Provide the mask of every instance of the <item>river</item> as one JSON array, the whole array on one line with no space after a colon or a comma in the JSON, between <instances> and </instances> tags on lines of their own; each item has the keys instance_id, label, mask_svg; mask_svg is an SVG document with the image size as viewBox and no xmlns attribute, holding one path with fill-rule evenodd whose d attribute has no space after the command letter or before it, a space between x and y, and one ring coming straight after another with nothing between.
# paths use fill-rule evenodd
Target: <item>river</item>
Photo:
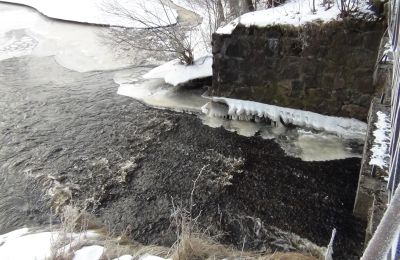
<instances>
[{"instance_id":1,"label":"river","mask_svg":"<svg viewBox=\"0 0 400 260\"><path fill-rule=\"evenodd\" d=\"M1 19L10 19L15 13L25 18L17 23L8 23L0 32L0 163L0 234L22 226L48 225L51 215L61 209L63 205L72 203L91 212L118 232L129 228L132 238L144 243L154 243L169 245L174 242L174 232L170 229L172 202L186 208L194 180L202 171L195 195L196 212L202 212L199 225L226 234L222 241L240 246L246 238L249 250L266 248L271 239L282 240L279 235L271 236L271 226L295 233L320 245L326 245L335 226L338 230L340 255L347 259L360 253L362 246L363 224L351 216L358 175L360 159L356 158L315 162L308 162L287 155L281 146L292 140L280 132L281 145L270 139L235 134L222 128L209 128L199 116L151 108L131 98L116 94L119 86L114 80L115 72L129 70L130 77L139 77L153 67L156 58L148 59L141 53L111 56L108 47L95 40L101 28L91 26L52 21L25 7L0 4ZM257 233L252 227L261 225Z\"/></svg>"}]
</instances>

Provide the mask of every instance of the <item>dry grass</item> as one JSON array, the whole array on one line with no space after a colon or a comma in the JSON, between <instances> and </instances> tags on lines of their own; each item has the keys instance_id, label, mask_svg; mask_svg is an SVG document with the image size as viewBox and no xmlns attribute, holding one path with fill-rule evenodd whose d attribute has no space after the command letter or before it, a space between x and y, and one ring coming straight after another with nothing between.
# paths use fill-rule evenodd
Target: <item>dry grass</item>
<instances>
[{"instance_id":1,"label":"dry grass","mask_svg":"<svg viewBox=\"0 0 400 260\"><path fill-rule=\"evenodd\" d=\"M59 234L52 244L52 253L51 260L72 260L75 251L85 246L96 245L104 246L105 250L101 259L107 260L116 258L123 255L132 255L134 259L138 259L142 256L148 254L168 258L174 260L214 260L218 259L235 260L316 260L317 258L311 256L298 253L283 253L265 254L257 252L247 252L238 250L218 243L216 237L211 237L203 232L197 231L196 222L196 218L189 218L190 213L183 210L176 209L175 221L177 221L177 242L170 248L151 245L145 246L130 240L127 235L128 229L120 235L116 237L111 230L106 228L99 229L93 218L72 206L65 206L61 215L61 224L57 230ZM99 235L94 239L89 239L84 236L78 238L72 234L80 233L84 235L87 230L94 230L91 228L97 228L95 232Z\"/></svg>"},{"instance_id":2,"label":"dry grass","mask_svg":"<svg viewBox=\"0 0 400 260\"><path fill-rule=\"evenodd\" d=\"M180 237L179 241L172 249L172 254L168 256L173 260L213 260L217 259L238 260L311 260L318 260L314 256L298 253L282 253L268 254L257 252L251 252L241 251L221 244L211 237L208 236L203 233L193 233L186 229Z\"/></svg>"}]
</instances>

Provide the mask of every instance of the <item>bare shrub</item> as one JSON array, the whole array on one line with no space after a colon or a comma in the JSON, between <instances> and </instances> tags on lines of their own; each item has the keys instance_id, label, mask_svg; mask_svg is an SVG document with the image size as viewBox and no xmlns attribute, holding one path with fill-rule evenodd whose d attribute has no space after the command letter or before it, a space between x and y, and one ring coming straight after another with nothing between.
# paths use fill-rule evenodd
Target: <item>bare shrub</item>
<instances>
[{"instance_id":1,"label":"bare shrub","mask_svg":"<svg viewBox=\"0 0 400 260\"><path fill-rule=\"evenodd\" d=\"M104 11L118 17L124 18L132 21L140 25L138 28L113 27L108 32L107 38L115 44L124 48L131 48L144 51L169 53L177 56L181 62L188 65L193 64L194 60L193 50L194 44L191 34L193 27L188 25L182 25L179 21L174 24L175 16L175 10L171 7L170 3L165 0L158 0L163 12L165 18L161 18L158 14L153 11L148 9L144 3L138 5L144 11L144 15L139 13L134 10L128 10L116 1L109 2L103 6Z\"/></svg>"},{"instance_id":2,"label":"bare shrub","mask_svg":"<svg viewBox=\"0 0 400 260\"><path fill-rule=\"evenodd\" d=\"M358 0L336 0L337 2L337 7L339 8L340 12L340 17L343 18L351 16L353 13L357 11L359 3Z\"/></svg>"},{"instance_id":3,"label":"bare shrub","mask_svg":"<svg viewBox=\"0 0 400 260\"><path fill-rule=\"evenodd\" d=\"M54 233L54 237L51 242L51 260L68 260L73 258L73 250L81 247L84 245L90 245L93 241L86 239L86 232L90 229L95 229L101 226L96 222L95 218L84 211L73 205L68 205L63 207L59 215L60 219L60 225L57 225L55 230L52 224L50 228L53 233Z\"/></svg>"}]
</instances>

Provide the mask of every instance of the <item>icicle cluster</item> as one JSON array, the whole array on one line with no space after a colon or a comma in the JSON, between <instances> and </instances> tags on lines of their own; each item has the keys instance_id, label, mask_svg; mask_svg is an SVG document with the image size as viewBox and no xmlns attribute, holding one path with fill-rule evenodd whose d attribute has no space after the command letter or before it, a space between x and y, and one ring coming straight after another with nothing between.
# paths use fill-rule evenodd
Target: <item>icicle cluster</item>
<instances>
[{"instance_id":1,"label":"icicle cluster","mask_svg":"<svg viewBox=\"0 0 400 260\"><path fill-rule=\"evenodd\" d=\"M355 119L327 116L312 112L275 106L251 101L240 100L221 97L213 97L209 103L202 107L202 112L210 116L227 118L234 120L252 120L256 121L265 120L271 120L275 125L279 125L281 121L285 124L291 124L302 127L334 133L340 136L344 136L354 138L364 139L366 134L367 126L365 123Z\"/></svg>"},{"instance_id":2,"label":"icicle cluster","mask_svg":"<svg viewBox=\"0 0 400 260\"><path fill-rule=\"evenodd\" d=\"M391 129L390 120L388 116L384 113L378 110L377 115L377 122L375 123L376 129L373 133L374 137L373 145L371 149L372 154L371 159L369 163L371 165L375 165L381 168L388 167L389 157L390 157L389 153L390 139Z\"/></svg>"}]
</instances>

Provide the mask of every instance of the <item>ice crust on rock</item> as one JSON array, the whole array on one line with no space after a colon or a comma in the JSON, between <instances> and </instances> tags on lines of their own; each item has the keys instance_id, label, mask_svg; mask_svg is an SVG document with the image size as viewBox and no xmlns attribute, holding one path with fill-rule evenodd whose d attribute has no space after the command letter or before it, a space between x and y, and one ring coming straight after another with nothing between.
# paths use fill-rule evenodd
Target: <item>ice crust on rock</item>
<instances>
[{"instance_id":1,"label":"ice crust on rock","mask_svg":"<svg viewBox=\"0 0 400 260\"><path fill-rule=\"evenodd\" d=\"M367 126L365 123L355 119L321 115L317 113L265 104L257 102L219 97L212 97L210 102L202 107L202 112L208 115L218 117L231 117L232 119L245 120L253 119L256 121L261 118L266 118L272 120L275 124L279 124L281 120L286 124L291 124L302 127L334 133L340 136L351 138L364 139L366 134Z\"/></svg>"},{"instance_id":2,"label":"ice crust on rock","mask_svg":"<svg viewBox=\"0 0 400 260\"><path fill-rule=\"evenodd\" d=\"M206 56L200 58L195 61L193 65L186 65L182 64L179 60L173 60L153 69L144 75L143 74L143 78L148 79L153 79L157 78L164 79L165 82L174 86L176 86L193 80L212 76L212 63L213 61L212 56Z\"/></svg>"},{"instance_id":3,"label":"ice crust on rock","mask_svg":"<svg viewBox=\"0 0 400 260\"><path fill-rule=\"evenodd\" d=\"M377 122L375 123L376 129L373 133L374 139L373 144L371 149L372 155L369 164L371 165L375 165L383 169L388 167L389 157L390 135L391 131L390 120L386 114L380 111L377 111Z\"/></svg>"},{"instance_id":4,"label":"ice crust on rock","mask_svg":"<svg viewBox=\"0 0 400 260\"><path fill-rule=\"evenodd\" d=\"M246 27L254 26L259 27L265 27L273 25L283 25L300 26L308 23L317 21L326 22L337 20L340 14L340 12L336 1L328 10L323 4L324 0L315 0L315 12L310 11L312 8L309 0L288 0L282 5L264 10L247 13L243 15L217 30L217 34L231 34L236 27L240 24ZM362 13L374 14L369 10L370 6L366 1L359 1L358 10Z\"/></svg>"}]
</instances>

